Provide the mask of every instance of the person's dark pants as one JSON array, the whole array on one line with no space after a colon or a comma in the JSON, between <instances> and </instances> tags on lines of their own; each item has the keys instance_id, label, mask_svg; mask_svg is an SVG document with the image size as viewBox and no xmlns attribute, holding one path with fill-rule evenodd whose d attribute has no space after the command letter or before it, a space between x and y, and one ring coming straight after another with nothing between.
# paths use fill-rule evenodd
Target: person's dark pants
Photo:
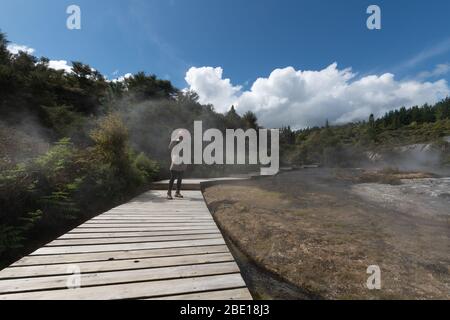
<instances>
[{"instance_id":1,"label":"person's dark pants","mask_svg":"<svg viewBox=\"0 0 450 320\"><path fill-rule=\"evenodd\" d=\"M177 193L180 193L182 184L183 176L183 172L179 171L175 171L173 169L171 172L171 177L169 185L169 193L171 193L172 192L175 181L176 179L177 181Z\"/></svg>"}]
</instances>

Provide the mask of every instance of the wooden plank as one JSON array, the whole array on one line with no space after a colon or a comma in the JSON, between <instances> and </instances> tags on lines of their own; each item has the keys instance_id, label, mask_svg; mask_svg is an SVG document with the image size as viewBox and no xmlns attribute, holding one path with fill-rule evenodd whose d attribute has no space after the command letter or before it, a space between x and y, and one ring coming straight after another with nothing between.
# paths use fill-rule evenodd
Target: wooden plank
<instances>
[{"instance_id":1,"label":"wooden plank","mask_svg":"<svg viewBox=\"0 0 450 320\"><path fill-rule=\"evenodd\" d=\"M213 219L209 218L205 218L199 219L200 218L190 219L184 219L180 218L176 219L163 219L158 219L98 219L89 221L86 225L91 225L96 224L94 225L115 224L147 224L162 223L166 223L170 225L182 223L202 224L207 223L213 223Z\"/></svg>"},{"instance_id":2,"label":"wooden plank","mask_svg":"<svg viewBox=\"0 0 450 320\"><path fill-rule=\"evenodd\" d=\"M121 228L125 229L130 228L130 229L138 227L147 227L151 228L160 227L187 227L191 226L196 227L216 227L216 224L213 222L202 222L189 224L183 223L171 223L167 222L165 223L108 223L87 223L79 226L78 228L87 229L115 228Z\"/></svg>"},{"instance_id":3,"label":"wooden plank","mask_svg":"<svg viewBox=\"0 0 450 320\"><path fill-rule=\"evenodd\" d=\"M119 222L137 223L154 222L154 221L159 222L163 222L167 221L172 222L181 222L204 221L212 221L212 217L154 217L146 217L142 218L124 217L113 218L107 217L101 217L101 216L90 220L90 222L95 223Z\"/></svg>"},{"instance_id":4,"label":"wooden plank","mask_svg":"<svg viewBox=\"0 0 450 320\"><path fill-rule=\"evenodd\" d=\"M223 275L171 280L156 281L136 283L74 289L59 290L0 295L0 300L6 300L10 299L19 300L105 300L136 299L172 295L178 295L188 293L211 291L215 291L223 289L242 288L246 286L240 274Z\"/></svg>"},{"instance_id":5,"label":"wooden plank","mask_svg":"<svg viewBox=\"0 0 450 320\"><path fill-rule=\"evenodd\" d=\"M192 240L184 241L175 241L159 242L145 243L125 244L103 245L74 246L58 247L44 247L37 250L31 255L51 255L62 254L79 253L100 252L113 251L132 250L155 249L159 249L181 247L208 246L206 245L221 245L226 243L222 238L220 239Z\"/></svg>"},{"instance_id":6,"label":"wooden plank","mask_svg":"<svg viewBox=\"0 0 450 320\"><path fill-rule=\"evenodd\" d=\"M167 219L162 218L158 219L140 219L136 222L132 220L125 219L107 220L96 220L92 221L92 220L86 222L85 225L88 224L133 224L138 223L146 225L159 225L168 223L172 225L180 225L187 224L192 225L199 224L214 223L214 220L212 218L204 219L200 219L196 218L192 219Z\"/></svg>"},{"instance_id":7,"label":"wooden plank","mask_svg":"<svg viewBox=\"0 0 450 320\"><path fill-rule=\"evenodd\" d=\"M144 207L140 208L125 207L127 208L119 209L118 208L102 213L105 214L121 214L125 213L136 214L142 214L157 213L161 214L170 213L181 211L188 213L186 214L199 213L207 213L203 211L208 206L205 204L195 206L186 204L180 205L179 206L172 204L167 204L159 205L152 203L150 207L148 204Z\"/></svg>"},{"instance_id":8,"label":"wooden plank","mask_svg":"<svg viewBox=\"0 0 450 320\"><path fill-rule=\"evenodd\" d=\"M94 219L99 220L126 220L130 219L133 220L137 220L154 219L152 220L161 219L175 219L173 220L180 219L197 219L195 218L202 219L213 219L212 215L201 214L183 215L179 213L175 213L173 214L167 214L163 215L161 214L157 214L127 215L101 215Z\"/></svg>"},{"instance_id":9,"label":"wooden plank","mask_svg":"<svg viewBox=\"0 0 450 320\"><path fill-rule=\"evenodd\" d=\"M234 262L219 263L160 268L109 272L85 274L81 274L80 285L84 288L92 286L139 282L184 278L235 273L239 273L239 269ZM60 289L66 289L68 276L51 276L49 277L5 280L0 281L0 294Z\"/></svg>"},{"instance_id":10,"label":"wooden plank","mask_svg":"<svg viewBox=\"0 0 450 320\"><path fill-rule=\"evenodd\" d=\"M180 212L174 212L172 213L168 213L164 214L158 213L136 214L125 214L109 215L111 214L98 216L98 217L105 218L120 218L124 219L133 218L139 219L154 218L206 218L212 219L212 215L207 215L203 213L184 214Z\"/></svg>"},{"instance_id":11,"label":"wooden plank","mask_svg":"<svg viewBox=\"0 0 450 320\"><path fill-rule=\"evenodd\" d=\"M198 207L194 208L192 207L188 209L182 207L178 208L168 206L164 208L158 208L150 207L153 209L141 210L131 210L113 211L102 213L108 215L148 215L155 214L159 215L172 214L178 214L178 215L182 214L189 215L204 214L209 213L204 211L207 207Z\"/></svg>"},{"instance_id":12,"label":"wooden plank","mask_svg":"<svg viewBox=\"0 0 450 320\"><path fill-rule=\"evenodd\" d=\"M189 205L191 206L185 204L177 206L172 204L168 204L160 205L152 204L151 207L146 206L146 207L141 209L137 208L132 208L128 207L125 209L119 210L115 209L104 213L107 214L122 214L126 213L137 214L146 214L157 213L161 214L170 213L183 213L190 214L201 213L205 213L203 210L207 208L206 204L204 205L195 206Z\"/></svg>"},{"instance_id":13,"label":"wooden plank","mask_svg":"<svg viewBox=\"0 0 450 320\"><path fill-rule=\"evenodd\" d=\"M109 224L94 224L86 223L82 225L79 226L79 228L93 228L91 229L100 228L113 228L117 227L122 228L134 228L138 226L141 227L190 227L207 226L211 227L216 226L214 222L206 222L202 223L198 222L199 223L157 223L133 224L107 223Z\"/></svg>"},{"instance_id":14,"label":"wooden plank","mask_svg":"<svg viewBox=\"0 0 450 320\"><path fill-rule=\"evenodd\" d=\"M169 201L165 199L160 199L160 196L156 196L153 200L145 200L141 203L135 202L130 202L122 206L117 207L110 210L119 210L142 209L148 209L150 208L146 205L150 202L153 204L151 205L158 208L163 207L177 207L184 206L188 208L195 207L203 206L207 205L202 201L204 201L203 197L199 198L190 197L183 199L175 199L175 201ZM162 197L167 198L167 194ZM165 200L161 202L160 200ZM158 201L151 201L156 200Z\"/></svg>"},{"instance_id":15,"label":"wooden plank","mask_svg":"<svg viewBox=\"0 0 450 320\"><path fill-rule=\"evenodd\" d=\"M142 206L135 206L128 204L122 207L118 207L106 212L112 212L135 211L143 211L148 212L155 211L159 209L163 212L171 210L177 210L181 209L192 210L198 208L205 208L206 204L200 202L204 201L203 199L195 202L188 202L190 201L182 202L178 201L172 202L157 203L155 202L151 203L151 206L148 206L148 202Z\"/></svg>"},{"instance_id":16,"label":"wooden plank","mask_svg":"<svg viewBox=\"0 0 450 320\"><path fill-rule=\"evenodd\" d=\"M118 217L129 216L141 217L156 216L183 216L187 217L192 216L211 216L209 213L204 211L208 208L200 208L191 211L180 209L175 211L167 209L166 211L162 210L158 211L141 212L131 211L133 212L113 213L105 213L100 216Z\"/></svg>"},{"instance_id":17,"label":"wooden plank","mask_svg":"<svg viewBox=\"0 0 450 320\"><path fill-rule=\"evenodd\" d=\"M155 203L151 203L150 207L147 202L144 206L135 206L127 205L123 208L118 207L104 213L120 212L118 213L125 212L155 212L159 210L162 213L166 212L182 210L189 211L206 208L208 206L204 203L200 203L196 204L191 202L190 203L184 202L185 203L175 202L169 202L161 204ZM204 201L203 199L200 201Z\"/></svg>"},{"instance_id":18,"label":"wooden plank","mask_svg":"<svg viewBox=\"0 0 450 320\"><path fill-rule=\"evenodd\" d=\"M134 212L112 213L104 213L98 216L101 217L150 217L154 216L161 217L173 216L186 217L191 217L200 216L211 217L211 215L207 210L205 213L205 208L199 208L197 211L188 212L181 210L173 211L169 209L165 211L158 211L138 212L132 211Z\"/></svg>"},{"instance_id":19,"label":"wooden plank","mask_svg":"<svg viewBox=\"0 0 450 320\"><path fill-rule=\"evenodd\" d=\"M180 235L189 235L212 234L216 234L221 233L216 229L211 230L206 229L206 230L169 231L155 232L127 232L105 233L69 233L64 235L59 238L60 240L77 239L88 239L111 238L116 238L139 237L167 236Z\"/></svg>"},{"instance_id":20,"label":"wooden plank","mask_svg":"<svg viewBox=\"0 0 450 320\"><path fill-rule=\"evenodd\" d=\"M93 262L79 263L75 265L80 268L82 274L111 271L132 270L162 267L202 264L220 262L230 262L235 261L230 253L216 253L218 254L180 256L155 258L147 258L136 260L129 260ZM0 279L23 278L62 275L66 275L71 274L70 264L61 264L59 265L31 266L27 267L10 267L0 272Z\"/></svg>"},{"instance_id":21,"label":"wooden plank","mask_svg":"<svg viewBox=\"0 0 450 320\"><path fill-rule=\"evenodd\" d=\"M219 233L214 234L192 235L165 236L145 237L123 238L114 238L92 239L84 239L56 240L45 246L47 247L60 246L88 245L110 244L133 243L159 242L164 241L177 241L188 240L211 239L217 239L223 236Z\"/></svg>"},{"instance_id":22,"label":"wooden plank","mask_svg":"<svg viewBox=\"0 0 450 320\"><path fill-rule=\"evenodd\" d=\"M88 233L123 232L153 232L170 231L174 231L207 230L205 229L212 230L218 230L217 226L205 227L207 226L191 226L181 227L167 226L165 227L146 227L124 228L84 228L78 228L71 231L71 233Z\"/></svg>"},{"instance_id":23,"label":"wooden plank","mask_svg":"<svg viewBox=\"0 0 450 320\"><path fill-rule=\"evenodd\" d=\"M191 294L170 296L158 298L143 299L146 300L188 300L192 301L203 300L252 300L252 297L249 292L248 288L244 288L240 289L228 290L207 292Z\"/></svg>"},{"instance_id":24,"label":"wooden plank","mask_svg":"<svg viewBox=\"0 0 450 320\"><path fill-rule=\"evenodd\" d=\"M98 253L72 254L58 255L27 256L11 266L29 266L72 263L103 261L112 261L138 259L161 257L179 256L188 255L222 253L229 253L227 246L223 245L219 245L215 246L207 246L178 248L143 250L121 251L117 251Z\"/></svg>"},{"instance_id":25,"label":"wooden plank","mask_svg":"<svg viewBox=\"0 0 450 320\"><path fill-rule=\"evenodd\" d=\"M190 216L207 215L207 213L209 213L204 211L208 208L197 208L199 209L191 210L182 210L184 209L172 210L168 209L164 210L165 209L150 211L141 211L143 212L135 211L131 211L116 213L107 212L102 214L103 215L118 217L125 216L153 216L151 215L160 216L168 216L172 215L177 216L183 215L184 216Z\"/></svg>"},{"instance_id":26,"label":"wooden plank","mask_svg":"<svg viewBox=\"0 0 450 320\"><path fill-rule=\"evenodd\" d=\"M210 220L208 221L214 220L212 216L200 215L185 216L175 215L167 215L163 216L151 215L147 215L143 216L99 216L93 221L116 220L128 220L132 221L137 220L165 220L163 221L170 220L179 220L184 219L182 220L190 222L189 221L198 219L201 220Z\"/></svg>"},{"instance_id":27,"label":"wooden plank","mask_svg":"<svg viewBox=\"0 0 450 320\"><path fill-rule=\"evenodd\" d=\"M128 207L123 209L114 209L106 212L103 214L122 214L126 213L133 214L146 214L157 213L161 214L179 212L185 212L186 214L201 213L205 213L203 210L208 207L205 205L197 206L192 206L182 205L178 206L167 204L159 206L155 204L151 204L151 206L147 206L142 208L132 208Z\"/></svg>"},{"instance_id":28,"label":"wooden plank","mask_svg":"<svg viewBox=\"0 0 450 320\"><path fill-rule=\"evenodd\" d=\"M204 199L203 199L179 200L173 201L155 202L157 201L151 202L152 206L150 208L147 204L151 201L146 201L143 205L139 205L131 203L127 203L126 205L114 208L107 212L116 211L139 210L145 210L164 209L171 208L169 209L179 208L183 208L189 209L201 207L205 207L207 203L203 203Z\"/></svg>"},{"instance_id":29,"label":"wooden plank","mask_svg":"<svg viewBox=\"0 0 450 320\"><path fill-rule=\"evenodd\" d=\"M214 221L211 219L207 220L195 221L189 221L184 220L180 221L167 220L163 221L157 221L151 220L147 222L141 221L143 222L125 221L89 221L78 227L91 226L108 227L108 225L130 226L133 227L137 224L144 226L182 226L211 225L215 225Z\"/></svg>"}]
</instances>

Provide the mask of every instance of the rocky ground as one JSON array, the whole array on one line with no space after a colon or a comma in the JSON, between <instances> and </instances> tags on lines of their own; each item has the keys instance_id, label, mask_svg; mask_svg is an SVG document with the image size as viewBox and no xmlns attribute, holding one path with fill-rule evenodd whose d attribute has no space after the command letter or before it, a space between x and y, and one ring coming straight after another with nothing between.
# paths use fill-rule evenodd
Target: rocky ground
<instances>
[{"instance_id":1,"label":"rocky ground","mask_svg":"<svg viewBox=\"0 0 450 320\"><path fill-rule=\"evenodd\" d=\"M400 175L400 182L382 177L380 181L365 183L368 172L356 170L312 169L285 173L274 177L210 187L204 191L207 202L217 221L234 246L253 293L257 298L281 298L300 299L305 298L344 299L450 299L450 214L449 179L441 179L431 175ZM381 268L382 290L368 290L366 285L368 277L367 268L372 265L377 265Z\"/></svg>"}]
</instances>

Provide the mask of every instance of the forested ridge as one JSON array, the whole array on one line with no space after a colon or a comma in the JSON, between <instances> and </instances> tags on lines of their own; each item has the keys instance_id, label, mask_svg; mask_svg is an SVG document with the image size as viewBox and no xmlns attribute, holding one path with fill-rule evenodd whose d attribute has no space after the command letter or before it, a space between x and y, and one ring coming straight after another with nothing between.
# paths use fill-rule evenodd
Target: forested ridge
<instances>
[{"instance_id":1,"label":"forested ridge","mask_svg":"<svg viewBox=\"0 0 450 320\"><path fill-rule=\"evenodd\" d=\"M433 105L415 106L411 108L402 108L392 111L377 119L372 115L365 121L331 126L327 120L323 127L316 127L299 130L292 130L289 126L281 129L281 140L282 162L287 165L312 164L318 164L332 166L343 166L352 167L367 164L367 153L377 153L392 152L403 146L421 144L430 144L443 156L439 160L439 165L450 166L450 98L447 98Z\"/></svg>"}]
</instances>

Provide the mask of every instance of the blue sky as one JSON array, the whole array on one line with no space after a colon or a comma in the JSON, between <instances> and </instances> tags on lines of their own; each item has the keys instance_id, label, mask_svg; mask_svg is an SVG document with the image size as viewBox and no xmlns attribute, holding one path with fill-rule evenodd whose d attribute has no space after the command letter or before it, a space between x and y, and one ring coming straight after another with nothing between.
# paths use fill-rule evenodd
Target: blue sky
<instances>
[{"instance_id":1,"label":"blue sky","mask_svg":"<svg viewBox=\"0 0 450 320\"><path fill-rule=\"evenodd\" d=\"M186 72L192 67L220 67L223 71L222 78L230 78L233 86L242 86L237 94L241 95L252 86L257 78L268 78L275 69L289 67L299 70L322 70L337 61L339 70L351 67L356 78L371 75L381 75L387 72L393 73L398 81L413 79L424 81L450 80L450 74L445 66L450 62L450 27L448 17L450 2L446 0L423 1L419 0L328 0L168 0L70 0L0 0L0 29L7 34L11 42L34 48L36 56L45 56L55 60L79 61L86 62L110 78L142 70L171 80L180 89L188 86L185 80ZM382 12L382 30L372 32L366 28L366 9L371 4L380 5ZM66 28L66 8L72 4L80 5L82 12L82 30L71 31ZM440 64L441 71L435 72Z\"/></svg>"}]
</instances>

